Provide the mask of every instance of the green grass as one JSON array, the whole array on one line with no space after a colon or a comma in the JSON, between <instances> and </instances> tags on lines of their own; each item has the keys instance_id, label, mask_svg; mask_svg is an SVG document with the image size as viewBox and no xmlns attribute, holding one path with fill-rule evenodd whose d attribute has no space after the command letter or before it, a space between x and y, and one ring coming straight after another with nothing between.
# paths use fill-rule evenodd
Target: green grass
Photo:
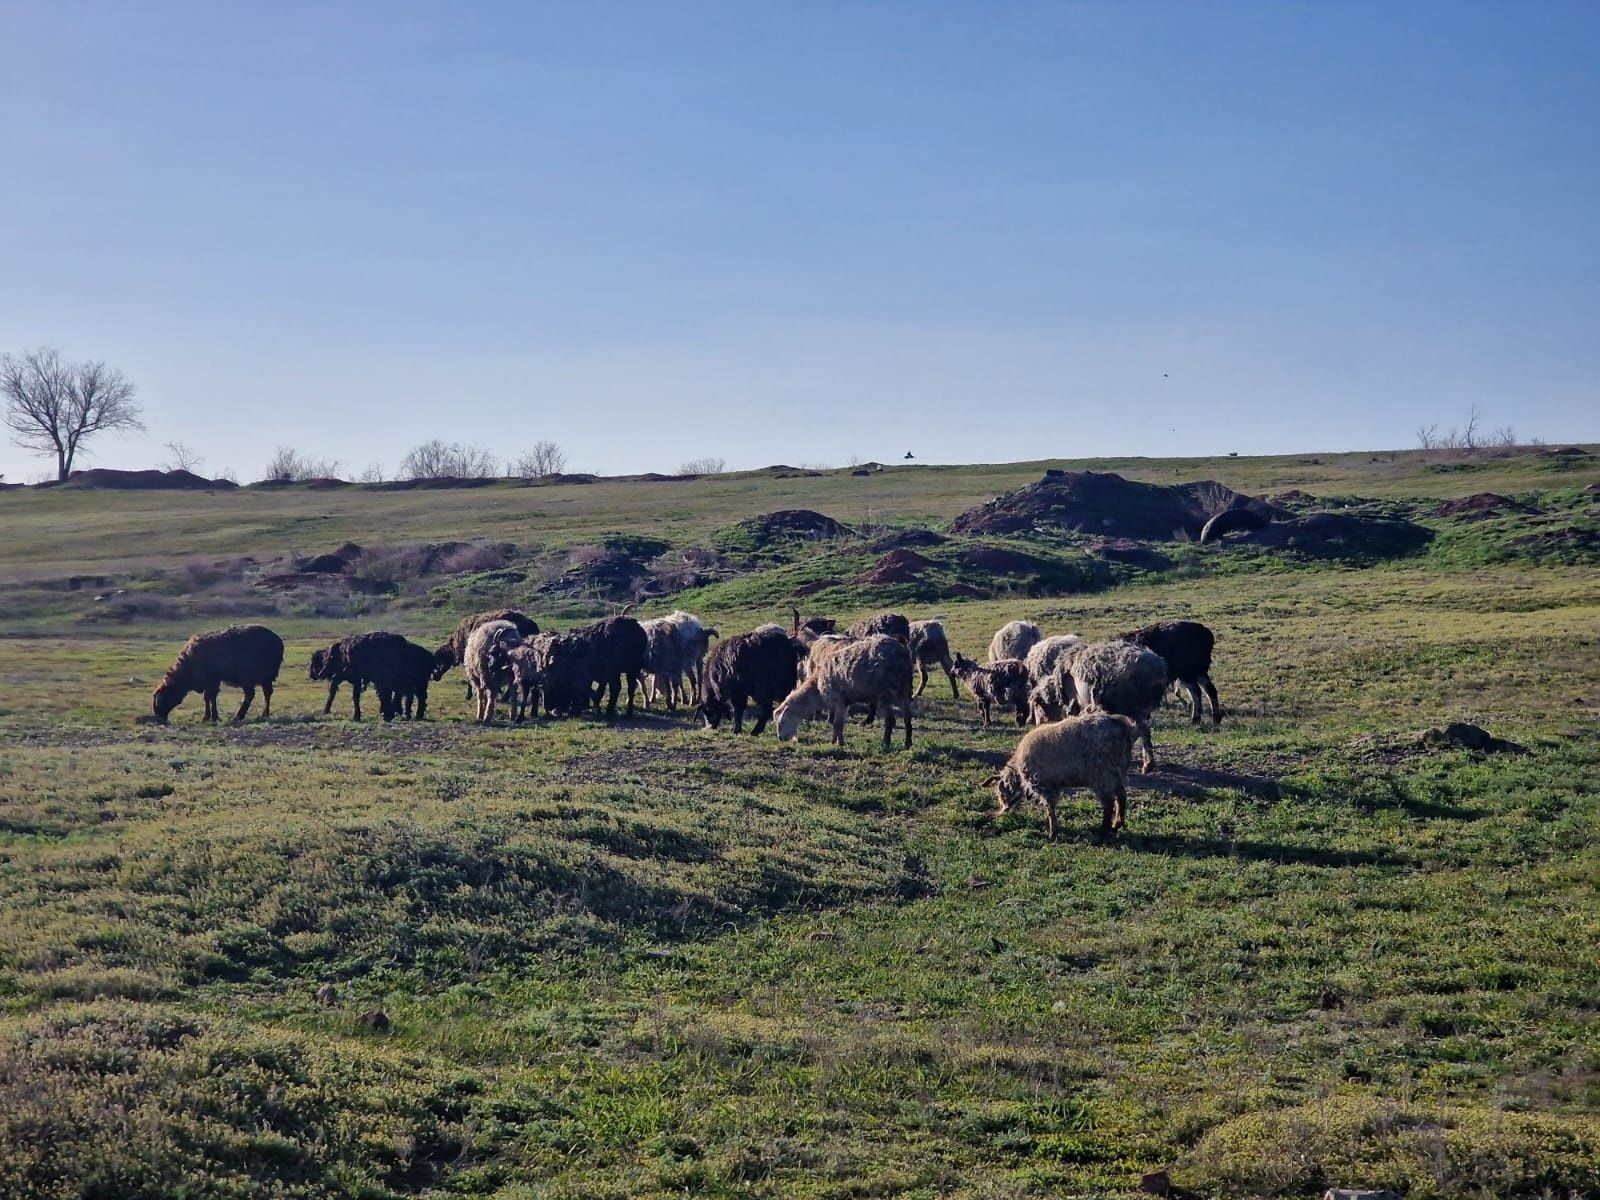
<instances>
[{"instance_id":1,"label":"green grass","mask_svg":"<svg viewBox=\"0 0 1600 1200\"><path fill-rule=\"evenodd\" d=\"M51 629L31 608L26 636L0 638L0 1196L981 1196L1132 1195L1140 1171L1162 1168L1201 1196L1306 1196L1330 1185L1393 1186L1411 1197L1600 1195L1600 1053L1596 823L1600 813L1600 580L1589 566L1477 565L1432 553L1367 570L1260 562L1245 569L1159 577L1075 594L912 607L944 618L956 647L975 654L1008 618L1101 637L1163 615L1192 615L1214 628L1225 725L1194 728L1171 706L1156 721L1160 774L1134 778L1127 836L1097 844L1092 800L1068 802L1061 841L1047 845L1037 812L992 821L981 782L1016 739L929 683L914 751L885 753L858 727L843 752L809 729L796 746L695 730L681 718L474 728L455 674L436 687L433 720L415 726L325 718L305 658L362 617L274 616L291 649L271 722L207 729L192 698L164 729L136 722L189 623L155 619ZM709 499L657 520L601 514L580 535L623 529L651 537L725 526L735 514ZM726 633L781 614L754 576L695 602ZM1474 720L1522 747L1517 754L1422 750L1414 734L1450 719ZM27 564L41 580L62 574L104 531L71 533ZM398 626L422 640L444 634L460 613L448 605L405 612ZM871 597L844 592L805 607L852 618ZM161 548L184 534L153 531L148 568L177 568ZM819 482L774 480L749 511L785 507L775 491ZM361 542L359 498L337 492L348 534ZM392 1019L384 1032L357 1020L374 1007Z\"/></svg>"}]
</instances>

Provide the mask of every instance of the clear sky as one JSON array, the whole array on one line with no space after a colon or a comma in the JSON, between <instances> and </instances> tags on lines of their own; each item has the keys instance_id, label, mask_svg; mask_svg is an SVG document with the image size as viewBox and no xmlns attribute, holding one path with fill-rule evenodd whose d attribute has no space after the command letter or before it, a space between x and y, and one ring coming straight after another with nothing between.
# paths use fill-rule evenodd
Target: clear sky
<instances>
[{"instance_id":1,"label":"clear sky","mask_svg":"<svg viewBox=\"0 0 1600 1200\"><path fill-rule=\"evenodd\" d=\"M249 481L280 443L360 469L434 436L513 452L543 437L566 446L573 470L669 470L700 454L740 467L862 458L973 462L1098 454L1260 453L1410 446L1419 423L1455 423L1477 402L1487 422L1555 441L1600 438L1600 3L843 3L193 3L0 0L0 350L45 344L119 365L140 387L149 435L99 443L89 465L150 466L174 438ZM31 479L50 464L0 446L0 473Z\"/></svg>"}]
</instances>

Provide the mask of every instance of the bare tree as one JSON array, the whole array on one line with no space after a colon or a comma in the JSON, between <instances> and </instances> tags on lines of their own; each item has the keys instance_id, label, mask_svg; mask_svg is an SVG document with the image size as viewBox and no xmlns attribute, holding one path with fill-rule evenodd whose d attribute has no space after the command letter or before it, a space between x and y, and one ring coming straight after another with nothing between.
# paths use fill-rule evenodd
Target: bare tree
<instances>
[{"instance_id":1,"label":"bare tree","mask_svg":"<svg viewBox=\"0 0 1600 1200\"><path fill-rule=\"evenodd\" d=\"M385 482L385 472L382 463L375 462L368 465L360 475L358 481L362 483L380 483Z\"/></svg>"},{"instance_id":2,"label":"bare tree","mask_svg":"<svg viewBox=\"0 0 1600 1200\"><path fill-rule=\"evenodd\" d=\"M71 472L76 455L86 440L103 431L144 430L139 408L134 401L135 387L121 372L98 361L64 364L55 349L39 348L20 355L0 355L0 394L6 402L5 423L13 433L13 443L40 454L56 454L58 480L65 480Z\"/></svg>"},{"instance_id":3,"label":"bare tree","mask_svg":"<svg viewBox=\"0 0 1600 1200\"><path fill-rule=\"evenodd\" d=\"M413 447L401 462L399 470L403 477L411 479L462 478L486 478L496 475L498 465L496 457L491 451L478 446L444 442L437 438Z\"/></svg>"},{"instance_id":4,"label":"bare tree","mask_svg":"<svg viewBox=\"0 0 1600 1200\"><path fill-rule=\"evenodd\" d=\"M684 462L679 469L679 474L686 475L713 475L722 473L725 468L725 458L713 456L706 456Z\"/></svg>"},{"instance_id":5,"label":"bare tree","mask_svg":"<svg viewBox=\"0 0 1600 1200\"><path fill-rule=\"evenodd\" d=\"M1470 408L1467 420L1461 436L1461 445L1463 449L1471 450L1479 448L1481 444L1478 432L1478 427L1481 421L1481 413L1478 405L1474 403Z\"/></svg>"},{"instance_id":6,"label":"bare tree","mask_svg":"<svg viewBox=\"0 0 1600 1200\"><path fill-rule=\"evenodd\" d=\"M1514 427L1507 425L1495 430L1490 437L1491 444L1505 448L1513 448L1518 444Z\"/></svg>"},{"instance_id":7,"label":"bare tree","mask_svg":"<svg viewBox=\"0 0 1600 1200\"><path fill-rule=\"evenodd\" d=\"M342 470L342 464L337 460L317 460L300 454L291 447L280 446L276 450L263 475L263 481L283 482L322 478L337 478Z\"/></svg>"},{"instance_id":8,"label":"bare tree","mask_svg":"<svg viewBox=\"0 0 1600 1200\"><path fill-rule=\"evenodd\" d=\"M509 474L523 478L543 478L562 473L566 470L567 458L563 449L556 443L546 440L535 442L533 447L508 464Z\"/></svg>"},{"instance_id":9,"label":"bare tree","mask_svg":"<svg viewBox=\"0 0 1600 1200\"><path fill-rule=\"evenodd\" d=\"M1419 426L1416 432L1420 447L1425 450L1435 449L1439 445L1438 424L1434 423L1423 426Z\"/></svg>"},{"instance_id":10,"label":"bare tree","mask_svg":"<svg viewBox=\"0 0 1600 1200\"><path fill-rule=\"evenodd\" d=\"M173 441L164 444L169 454L169 460L162 465L165 470L179 470L197 473L204 463L204 458L184 443Z\"/></svg>"}]
</instances>

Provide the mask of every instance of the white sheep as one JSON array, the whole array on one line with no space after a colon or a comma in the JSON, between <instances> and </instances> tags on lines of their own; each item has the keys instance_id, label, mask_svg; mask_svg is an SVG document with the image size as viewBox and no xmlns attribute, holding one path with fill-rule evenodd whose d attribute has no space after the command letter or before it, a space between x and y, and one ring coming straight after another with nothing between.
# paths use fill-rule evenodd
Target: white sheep
<instances>
[{"instance_id":1,"label":"white sheep","mask_svg":"<svg viewBox=\"0 0 1600 1200\"><path fill-rule=\"evenodd\" d=\"M1027 652L1023 659L1031 681L1035 686L1063 665L1064 659L1086 644L1083 638L1073 634L1064 634L1045 638L1034 644Z\"/></svg>"},{"instance_id":2,"label":"white sheep","mask_svg":"<svg viewBox=\"0 0 1600 1200\"><path fill-rule=\"evenodd\" d=\"M1045 806L1049 841L1055 839L1057 827L1057 803L1063 793L1074 786L1091 789L1102 806L1101 836L1123 828L1126 812L1126 775L1130 765L1137 724L1132 718L1116 714L1094 713L1037 727L1025 734L1001 771L983 782L995 785L1000 815L1009 811L1020 801L1030 798Z\"/></svg>"},{"instance_id":3,"label":"white sheep","mask_svg":"<svg viewBox=\"0 0 1600 1200\"><path fill-rule=\"evenodd\" d=\"M1024 659L1028 652L1043 636L1039 626L1031 622L1015 620L1010 622L997 631L989 645L988 662L993 663L1006 659Z\"/></svg>"},{"instance_id":4,"label":"white sheep","mask_svg":"<svg viewBox=\"0 0 1600 1200\"><path fill-rule=\"evenodd\" d=\"M700 703L700 681L710 640L718 635L716 629L707 626L695 615L679 609L666 616L641 622L647 641L645 668L648 673L645 692L646 708L652 703L656 695L664 693L669 711L674 709L678 701ZM683 680L687 674L690 683L686 687Z\"/></svg>"},{"instance_id":5,"label":"white sheep","mask_svg":"<svg viewBox=\"0 0 1600 1200\"><path fill-rule=\"evenodd\" d=\"M1167 664L1158 654L1132 643L1111 642L1085 646L1074 653L1064 669L1070 673L1077 703L1086 712L1100 711L1129 717L1136 722L1143 749L1142 771L1148 773L1156 768L1149 722L1151 715L1161 703L1169 682Z\"/></svg>"},{"instance_id":6,"label":"white sheep","mask_svg":"<svg viewBox=\"0 0 1600 1200\"><path fill-rule=\"evenodd\" d=\"M508 620L495 620L483 624L474 629L468 638L463 656L463 665L467 680L477 699L477 720L481 723L492 722L496 713L497 699L502 689L512 682L512 664L507 652L513 647L521 645L523 640L515 624Z\"/></svg>"},{"instance_id":7,"label":"white sheep","mask_svg":"<svg viewBox=\"0 0 1600 1200\"><path fill-rule=\"evenodd\" d=\"M904 723L906 748L912 744L912 658L906 643L881 634L863 638L823 638L813 646L805 679L791 692L774 714L778 733L781 740L794 740L805 718L826 713L833 728L833 744L841 745L850 704L867 704L883 715L883 747L889 749L897 712Z\"/></svg>"}]
</instances>

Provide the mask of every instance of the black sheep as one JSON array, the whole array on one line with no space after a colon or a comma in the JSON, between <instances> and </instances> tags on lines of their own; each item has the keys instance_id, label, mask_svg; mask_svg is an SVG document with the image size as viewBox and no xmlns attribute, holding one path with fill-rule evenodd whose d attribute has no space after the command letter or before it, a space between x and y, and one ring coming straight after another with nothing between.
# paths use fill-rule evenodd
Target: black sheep
<instances>
[{"instance_id":1,"label":"black sheep","mask_svg":"<svg viewBox=\"0 0 1600 1200\"><path fill-rule=\"evenodd\" d=\"M360 700L363 690L370 684L378 694L383 718L387 722L400 714L411 698L418 700L417 717L424 717L426 709L426 686L433 669L433 654L396 633L374 632L349 636L312 655L308 674L311 679L328 681L329 687L324 713L329 713L341 683L349 683L352 687L354 720L361 720Z\"/></svg>"},{"instance_id":2,"label":"black sheep","mask_svg":"<svg viewBox=\"0 0 1600 1200\"><path fill-rule=\"evenodd\" d=\"M754 703L757 718L751 734L759 735L772 717L774 707L796 687L798 662L806 656L806 646L774 624L728 638L713 650L704 669L701 688L702 702L697 711L708 727L715 729L731 714L735 733L742 733L745 708Z\"/></svg>"},{"instance_id":3,"label":"black sheep","mask_svg":"<svg viewBox=\"0 0 1600 1200\"><path fill-rule=\"evenodd\" d=\"M614 719L623 677L627 682L626 717L634 716L634 699L645 667L648 645L646 634L638 621L629 616L616 616L573 630L568 636L578 639L588 646L592 681L595 686L593 703L598 708L609 692L606 716Z\"/></svg>"},{"instance_id":4,"label":"black sheep","mask_svg":"<svg viewBox=\"0 0 1600 1200\"><path fill-rule=\"evenodd\" d=\"M1201 722L1203 714L1201 688L1210 700L1213 722L1220 725L1222 717L1216 690L1210 677L1214 635L1206 626L1190 619L1159 622L1119 636L1116 640L1133 643L1157 654L1166 662L1170 679L1182 683L1190 693L1192 704L1191 723Z\"/></svg>"},{"instance_id":5,"label":"black sheep","mask_svg":"<svg viewBox=\"0 0 1600 1200\"><path fill-rule=\"evenodd\" d=\"M242 721L252 703L258 686L264 694L263 720L269 717L273 687L282 664L284 649L283 639L262 625L236 625L194 635L184 645L152 697L154 718L162 724L190 692L201 692L204 699L204 721L218 721L217 696L223 684L240 687L245 697L233 720Z\"/></svg>"}]
</instances>

